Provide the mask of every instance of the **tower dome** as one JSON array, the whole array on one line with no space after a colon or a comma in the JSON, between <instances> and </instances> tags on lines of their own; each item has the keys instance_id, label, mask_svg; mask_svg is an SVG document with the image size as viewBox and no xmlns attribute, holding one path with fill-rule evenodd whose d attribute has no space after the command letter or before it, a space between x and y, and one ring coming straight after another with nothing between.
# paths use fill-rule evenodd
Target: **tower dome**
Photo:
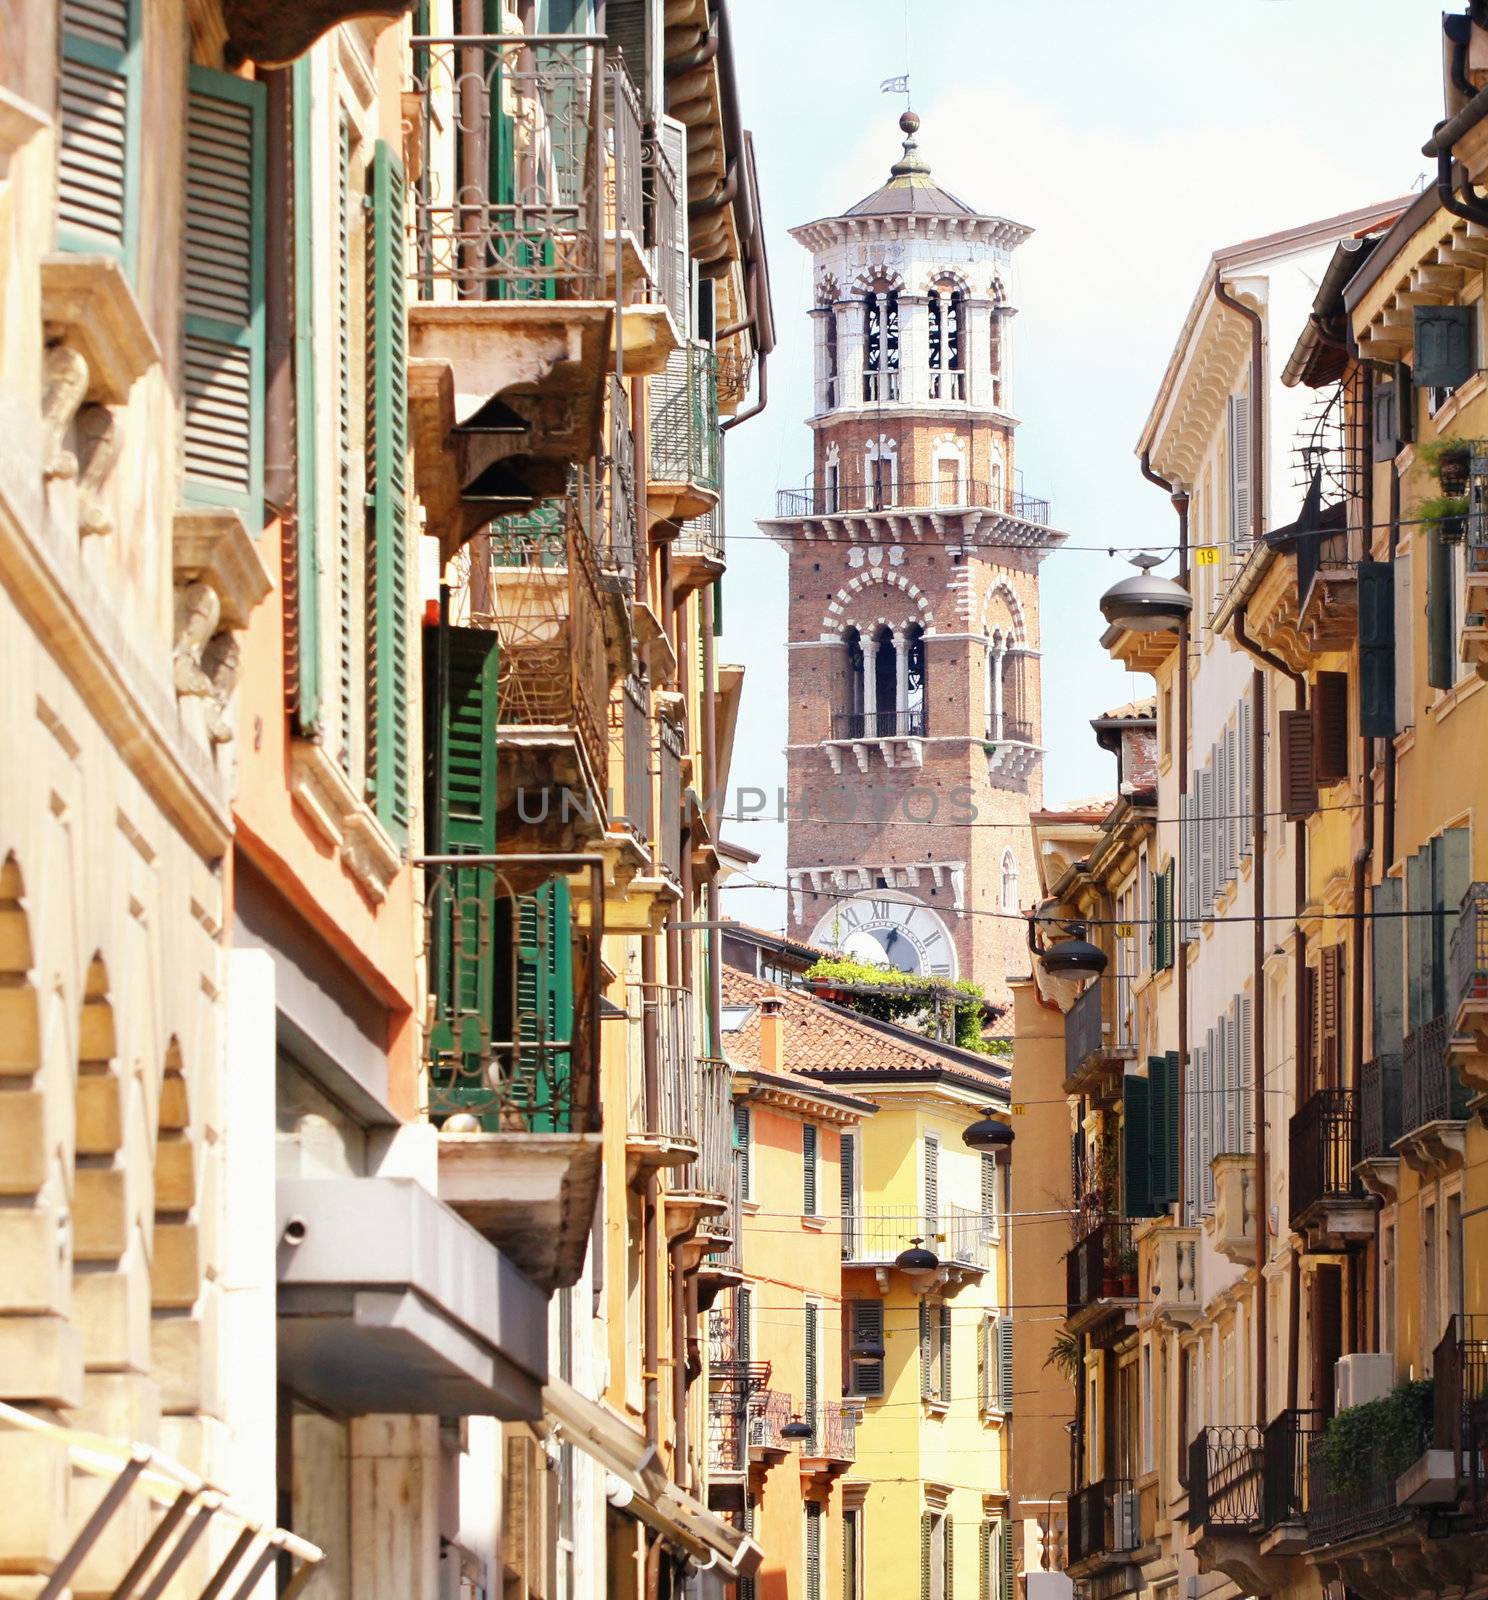
<instances>
[{"instance_id":1,"label":"tower dome","mask_svg":"<svg viewBox=\"0 0 1488 1600\"><path fill-rule=\"evenodd\" d=\"M920 118L914 111L905 111L898 123L905 135L902 157L891 166L889 181L849 209L847 216L934 215L976 215L972 208L934 182L929 165L919 153L915 136L920 126Z\"/></svg>"}]
</instances>

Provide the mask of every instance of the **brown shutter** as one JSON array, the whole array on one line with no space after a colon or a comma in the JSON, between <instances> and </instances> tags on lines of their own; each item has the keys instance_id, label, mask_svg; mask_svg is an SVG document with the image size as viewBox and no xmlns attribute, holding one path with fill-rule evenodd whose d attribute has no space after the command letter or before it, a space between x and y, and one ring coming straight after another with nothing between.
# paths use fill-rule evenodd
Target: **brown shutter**
<instances>
[{"instance_id":1,"label":"brown shutter","mask_svg":"<svg viewBox=\"0 0 1488 1600\"><path fill-rule=\"evenodd\" d=\"M1298 1063L1298 1101L1305 1100L1316 1083L1320 1058L1318 969L1314 966L1305 966L1302 971L1302 984L1301 999L1307 1059Z\"/></svg>"},{"instance_id":2,"label":"brown shutter","mask_svg":"<svg viewBox=\"0 0 1488 1600\"><path fill-rule=\"evenodd\" d=\"M1284 711L1280 712L1281 758L1280 772L1282 809L1287 817L1296 820L1310 815L1317 809L1317 789L1313 763L1314 734L1312 716L1306 711Z\"/></svg>"},{"instance_id":3,"label":"brown shutter","mask_svg":"<svg viewBox=\"0 0 1488 1600\"><path fill-rule=\"evenodd\" d=\"M1341 1084L1343 959L1343 944L1334 944L1321 949L1319 970L1318 1027L1320 1046L1318 1055L1319 1087L1336 1088Z\"/></svg>"},{"instance_id":4,"label":"brown shutter","mask_svg":"<svg viewBox=\"0 0 1488 1600\"><path fill-rule=\"evenodd\" d=\"M1349 776L1349 740L1348 681L1346 673L1327 671L1317 673L1312 699L1314 775L1322 783L1344 780Z\"/></svg>"}]
</instances>

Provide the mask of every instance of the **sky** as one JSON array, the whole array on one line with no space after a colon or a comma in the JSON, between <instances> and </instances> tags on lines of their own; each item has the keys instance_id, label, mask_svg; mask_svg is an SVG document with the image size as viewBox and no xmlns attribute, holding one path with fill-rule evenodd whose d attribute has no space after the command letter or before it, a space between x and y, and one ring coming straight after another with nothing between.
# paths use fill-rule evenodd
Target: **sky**
<instances>
[{"instance_id":1,"label":"sky","mask_svg":"<svg viewBox=\"0 0 1488 1600\"><path fill-rule=\"evenodd\" d=\"M934 0L731 0L741 111L755 138L777 331L765 413L727 434L724 629L719 660L747 667L729 792L749 784L773 796L784 783L786 555L754 526L773 511L775 489L805 483L809 466L810 259L786 229L846 209L881 183L899 151L902 97L878 92L881 80L908 70L921 150L938 182L976 208L1035 228L1017 256L1016 372L1019 463L1026 491L1052 500L1052 521L1079 547L1050 555L1042 574L1045 802L1110 791L1115 771L1087 725L1102 709L1151 692L1151 678L1128 675L1100 649L1099 594L1132 569L1103 546L1171 545L1174 516L1164 496L1141 477L1133 449L1188 308L1214 249L1410 192L1427 174L1420 147L1441 115L1439 0ZM762 855L753 875L771 885L784 883L785 826L735 820L724 835ZM781 929L787 900L779 891L734 887L724 897L723 914Z\"/></svg>"}]
</instances>

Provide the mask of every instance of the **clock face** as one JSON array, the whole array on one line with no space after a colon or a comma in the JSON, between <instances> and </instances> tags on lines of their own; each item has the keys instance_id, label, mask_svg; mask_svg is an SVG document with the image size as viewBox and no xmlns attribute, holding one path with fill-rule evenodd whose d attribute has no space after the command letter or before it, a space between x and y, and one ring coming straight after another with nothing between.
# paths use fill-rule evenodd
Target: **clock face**
<instances>
[{"instance_id":1,"label":"clock face","mask_svg":"<svg viewBox=\"0 0 1488 1600\"><path fill-rule=\"evenodd\" d=\"M810 943L868 963L889 966L908 973L952 979L956 977L957 956L947 928L935 911L915 901L881 891L842 900L821 920L812 934Z\"/></svg>"}]
</instances>

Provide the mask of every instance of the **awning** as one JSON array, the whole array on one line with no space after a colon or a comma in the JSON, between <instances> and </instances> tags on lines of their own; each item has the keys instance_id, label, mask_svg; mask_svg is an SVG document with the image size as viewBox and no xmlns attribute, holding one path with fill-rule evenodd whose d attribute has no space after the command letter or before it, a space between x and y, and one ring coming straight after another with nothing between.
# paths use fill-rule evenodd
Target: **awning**
<instances>
[{"instance_id":1,"label":"awning","mask_svg":"<svg viewBox=\"0 0 1488 1600\"><path fill-rule=\"evenodd\" d=\"M615 1497L618 1508L629 1512L677 1547L701 1570L719 1570L726 1577L749 1577L761 1566L763 1551L747 1534L721 1519L667 1478L656 1450L639 1429L602 1402L589 1399L561 1379L552 1378L543 1389L544 1421L550 1429L581 1449L616 1479L622 1493Z\"/></svg>"},{"instance_id":2,"label":"awning","mask_svg":"<svg viewBox=\"0 0 1488 1600\"><path fill-rule=\"evenodd\" d=\"M541 1414L541 1389L547 1373L547 1298L501 1252L417 1181L407 1178L373 1177L336 1179L281 1179L278 1183L278 1356L281 1382L343 1414L491 1415L507 1421L536 1421Z\"/></svg>"},{"instance_id":3,"label":"awning","mask_svg":"<svg viewBox=\"0 0 1488 1600\"><path fill-rule=\"evenodd\" d=\"M46 1437L65 1448L72 1468L109 1481L94 1509L46 1579L37 1600L56 1600L83 1570L91 1587L107 1587L115 1596L130 1597L147 1588L151 1594L162 1591L210 1525L227 1528L234 1536L221 1562L209 1573L201 1594L249 1593L274 1563L287 1559L297 1567L281 1594L282 1600L297 1593L323 1557L320 1548L251 1514L178 1463L152 1447L61 1426L0 1401L0 1426ZM112 1519L132 1493L143 1494L162 1509L128 1571L86 1572L89 1558Z\"/></svg>"}]
</instances>

